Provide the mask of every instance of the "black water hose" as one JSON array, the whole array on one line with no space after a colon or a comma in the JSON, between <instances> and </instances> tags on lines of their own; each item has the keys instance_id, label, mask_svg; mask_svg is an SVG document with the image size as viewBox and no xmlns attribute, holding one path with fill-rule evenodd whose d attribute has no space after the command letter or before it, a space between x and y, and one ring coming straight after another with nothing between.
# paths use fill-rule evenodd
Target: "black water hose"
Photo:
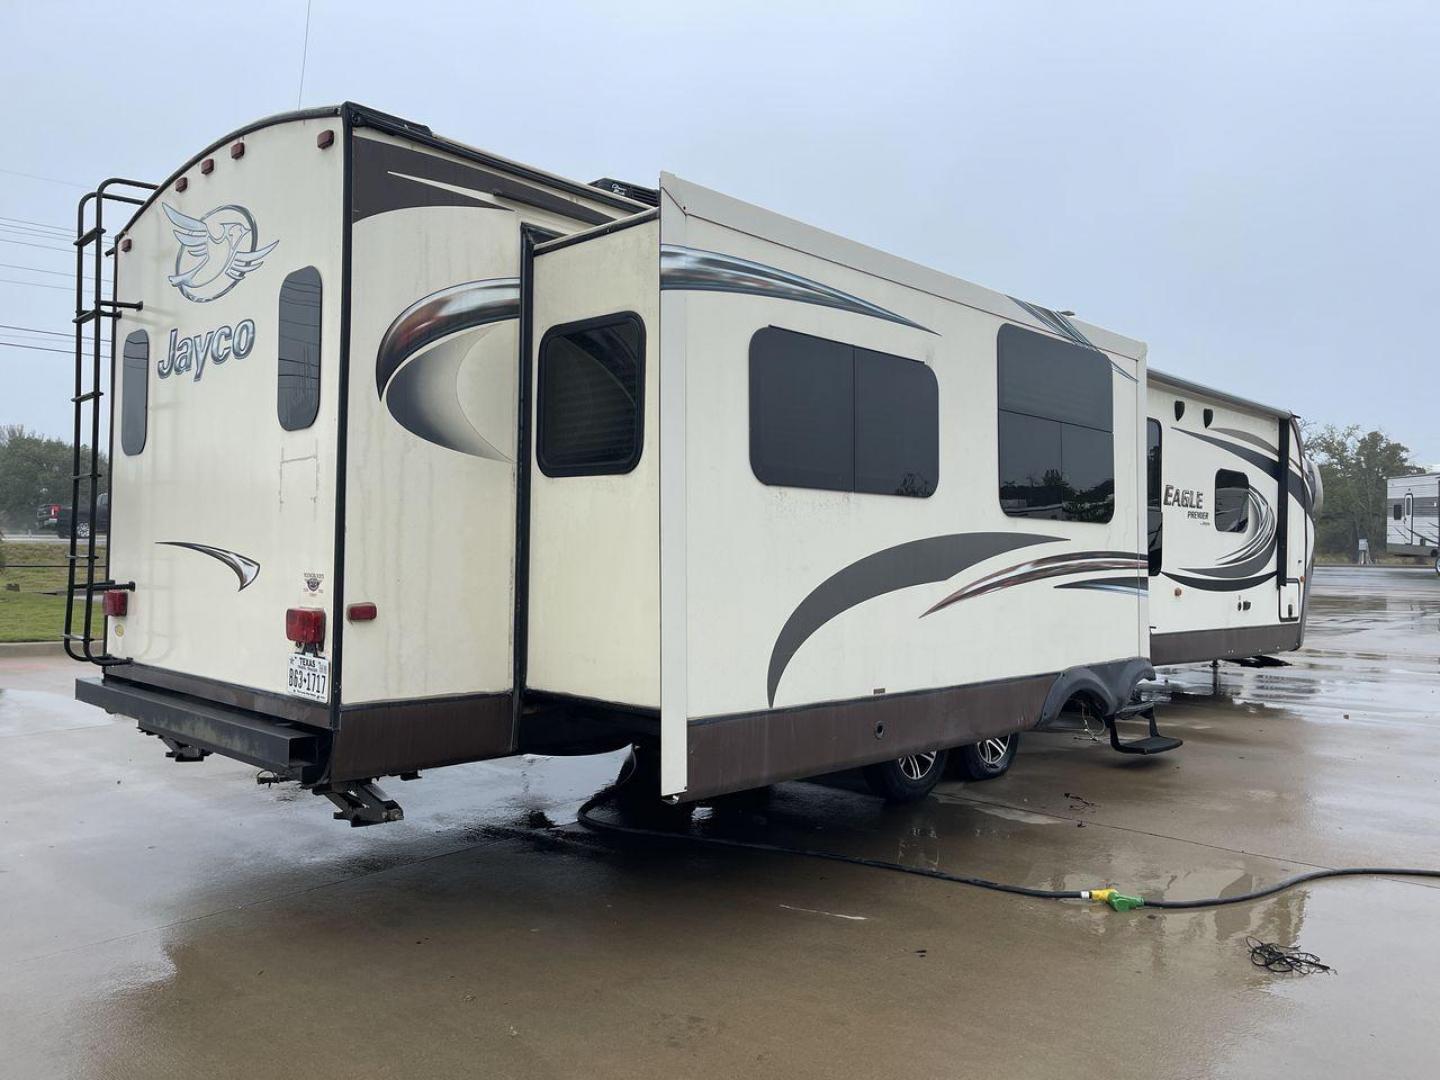
<instances>
[{"instance_id":1,"label":"black water hose","mask_svg":"<svg viewBox=\"0 0 1440 1080\"><path fill-rule=\"evenodd\" d=\"M1046 890L955 874L940 870L833 852L663 830L622 824L595 817L591 811L609 799L616 789L608 787L586 801L577 812L577 821L590 830L674 841L684 841L712 846L826 860L930 878L1030 898L1057 900L1080 899L1109 904L1115 910L1123 911L1141 907L1168 909L1191 909L1215 907L1248 902L1277 894L1306 882L1327 878L1365 876L1440 878L1440 870L1378 867L1351 867L1314 870L1292 876L1270 886L1230 896L1179 900L1155 899L1127 896L1112 888L1085 890Z\"/></svg>"}]
</instances>

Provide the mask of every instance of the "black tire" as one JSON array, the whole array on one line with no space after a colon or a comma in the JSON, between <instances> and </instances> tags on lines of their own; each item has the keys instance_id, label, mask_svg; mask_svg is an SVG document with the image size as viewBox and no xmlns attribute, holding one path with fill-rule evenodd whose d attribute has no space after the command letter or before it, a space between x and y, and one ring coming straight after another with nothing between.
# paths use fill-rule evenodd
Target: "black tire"
<instances>
[{"instance_id":1,"label":"black tire","mask_svg":"<svg viewBox=\"0 0 1440 1080\"><path fill-rule=\"evenodd\" d=\"M957 764L956 772L963 778L973 781L994 779L1008 771L1018 749L1019 733L1012 733L1007 736L988 739L979 743L959 748L955 756Z\"/></svg>"},{"instance_id":2,"label":"black tire","mask_svg":"<svg viewBox=\"0 0 1440 1080\"><path fill-rule=\"evenodd\" d=\"M944 775L949 753L946 749L905 756L866 767L863 771L864 778L871 791L893 805L918 801L926 797Z\"/></svg>"}]
</instances>

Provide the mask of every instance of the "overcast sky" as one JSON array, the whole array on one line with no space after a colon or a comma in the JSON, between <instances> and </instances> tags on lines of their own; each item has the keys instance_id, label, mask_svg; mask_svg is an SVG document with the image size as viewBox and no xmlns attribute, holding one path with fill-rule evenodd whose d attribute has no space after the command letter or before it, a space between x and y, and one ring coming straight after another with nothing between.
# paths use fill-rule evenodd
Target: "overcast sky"
<instances>
[{"instance_id":1,"label":"overcast sky","mask_svg":"<svg viewBox=\"0 0 1440 1080\"><path fill-rule=\"evenodd\" d=\"M611 175L652 185L662 169L934 267L1148 341L1153 367L1281 406L1319 422L1379 427L1411 448L1420 463L1440 464L1440 371L1431 331L1440 258L1440 6L1432 3L906 3L706 3L502 4L313 0L302 104L352 100L428 124L439 133L582 180ZM71 229L81 186L115 174L159 181L203 146L247 121L297 105L306 14L305 2L64 4L0 0L5 53L0 89L7 113L0 154L0 324L68 333L72 296L64 273L74 265L64 238L35 224ZM71 367L65 338L0 328L0 355L0 420L68 437Z\"/></svg>"}]
</instances>

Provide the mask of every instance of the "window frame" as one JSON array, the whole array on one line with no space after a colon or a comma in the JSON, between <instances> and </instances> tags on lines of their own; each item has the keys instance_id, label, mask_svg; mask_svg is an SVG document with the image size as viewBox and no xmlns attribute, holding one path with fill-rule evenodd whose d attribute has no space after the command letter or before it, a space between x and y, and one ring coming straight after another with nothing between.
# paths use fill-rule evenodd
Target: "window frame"
<instances>
[{"instance_id":1,"label":"window frame","mask_svg":"<svg viewBox=\"0 0 1440 1080\"><path fill-rule=\"evenodd\" d=\"M1117 437L1114 398L1115 365L1110 356L1101 349L1045 333L1017 323L1004 322L995 333L995 387L994 402L996 462L996 504L1006 517L1080 525L1110 526L1114 521L1118 503L1119 479L1116 458ZM1064 470L1064 434L1067 427L1108 435L1110 445L1109 480L1111 488L1107 517L1092 519L1069 515L1051 518L1042 518L1007 508L1003 496L1005 485L1003 471L1002 420L1006 415L1056 425L1061 448L1058 464L1062 477L1069 482ZM1029 335L1055 345L1093 355L1104 363L1110 427L1103 429L1076 421L1003 407L1004 353L1001 346L1007 336Z\"/></svg>"},{"instance_id":2,"label":"window frame","mask_svg":"<svg viewBox=\"0 0 1440 1080\"><path fill-rule=\"evenodd\" d=\"M933 366L922 360L768 323L751 333L747 351L747 425L748 457L752 475L763 485L798 490L835 492L843 494L912 499L930 499L939 488L941 467L941 424L938 376ZM757 461L757 412L763 416L765 411L755 373L757 362L757 342L770 331L782 336L804 338L848 353L849 387L848 425L851 453L848 469L848 485L798 483L788 479L777 479L763 459ZM934 475L928 491L881 490L860 486L862 472L859 459L861 436L859 424L862 412L859 391L861 355L913 366L906 371L919 370L927 384L927 408L933 407Z\"/></svg>"},{"instance_id":3,"label":"window frame","mask_svg":"<svg viewBox=\"0 0 1440 1080\"><path fill-rule=\"evenodd\" d=\"M1249 504L1248 496L1251 489L1249 474L1241 470L1218 468L1214 476L1212 522L1216 532L1224 534L1244 535L1250 531ZM1239 528L1222 528L1220 523L1222 510L1220 496L1222 490L1235 490L1235 484L1228 484L1222 489L1221 474L1243 478L1245 495L1243 514Z\"/></svg>"},{"instance_id":4,"label":"window frame","mask_svg":"<svg viewBox=\"0 0 1440 1080\"><path fill-rule=\"evenodd\" d=\"M318 418L323 394L324 321L324 278L316 265L310 264L291 271L283 279L277 295L276 410L276 418L282 430L288 432L304 431L313 426ZM316 293L314 324L314 398L306 420L302 423L293 422L298 415L294 402L300 400L297 395L287 399L288 379L310 380L309 373L288 373L284 371L286 341L298 341L298 336L285 329L287 297L285 292L295 278L308 273L312 275Z\"/></svg>"},{"instance_id":5,"label":"window frame","mask_svg":"<svg viewBox=\"0 0 1440 1080\"><path fill-rule=\"evenodd\" d=\"M125 339L121 349L120 376L121 380L120 425L120 438L122 453L126 456L139 456L148 444L148 401L150 358L150 341L148 332L142 328L130 332ZM132 438L135 434L129 419L137 414L139 418L138 443ZM143 355L130 353L133 345L143 350ZM140 403L136 406L137 383Z\"/></svg>"},{"instance_id":6,"label":"window frame","mask_svg":"<svg viewBox=\"0 0 1440 1080\"><path fill-rule=\"evenodd\" d=\"M543 475L550 478L611 475L627 475L635 470L644 454L648 331L644 319L634 310L627 309L551 326L542 335L535 354L535 427L533 440L535 461ZM546 401L544 373L546 350L552 339L578 332L632 321L639 329L638 353L636 359L636 395L633 451L623 462L611 462L600 465L554 465L547 463L543 450L546 419Z\"/></svg>"}]
</instances>

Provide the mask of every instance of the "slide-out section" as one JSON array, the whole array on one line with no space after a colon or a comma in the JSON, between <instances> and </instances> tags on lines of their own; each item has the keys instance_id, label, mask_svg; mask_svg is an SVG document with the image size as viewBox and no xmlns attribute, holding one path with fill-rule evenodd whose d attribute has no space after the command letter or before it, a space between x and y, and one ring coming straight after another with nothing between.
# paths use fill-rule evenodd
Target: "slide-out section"
<instances>
[{"instance_id":1,"label":"slide-out section","mask_svg":"<svg viewBox=\"0 0 1440 1080\"><path fill-rule=\"evenodd\" d=\"M534 260L532 465L529 526L528 649L527 689L652 714L659 706L659 600L660 338L657 270L659 223L653 212L615 231L540 246Z\"/></svg>"},{"instance_id":2,"label":"slide-out section","mask_svg":"<svg viewBox=\"0 0 1440 1080\"><path fill-rule=\"evenodd\" d=\"M661 311L662 787L684 799L852 766L1033 726L1060 674L1084 665L1143 664L1143 573L1138 460L1144 348L1015 302L666 176L662 184Z\"/></svg>"}]
</instances>

